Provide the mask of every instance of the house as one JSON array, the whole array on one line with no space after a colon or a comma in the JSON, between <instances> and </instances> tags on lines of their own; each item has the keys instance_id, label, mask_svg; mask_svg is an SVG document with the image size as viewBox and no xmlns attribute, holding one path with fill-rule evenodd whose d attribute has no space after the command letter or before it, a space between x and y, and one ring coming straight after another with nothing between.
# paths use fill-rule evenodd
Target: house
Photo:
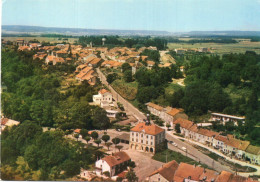
<instances>
[{"instance_id":1,"label":"house","mask_svg":"<svg viewBox=\"0 0 260 182\"><path fill-rule=\"evenodd\" d=\"M95 58L89 62L88 65L89 66L94 67L94 68L98 67L98 66L102 60L101 58Z\"/></svg>"},{"instance_id":2,"label":"house","mask_svg":"<svg viewBox=\"0 0 260 182\"><path fill-rule=\"evenodd\" d=\"M213 141L214 137L218 135L219 133L209 130L201 128L199 129L198 130L196 135L195 133L195 140L203 144L206 144L211 146L213 143Z\"/></svg>"},{"instance_id":3,"label":"house","mask_svg":"<svg viewBox=\"0 0 260 182\"><path fill-rule=\"evenodd\" d=\"M217 113L211 113L211 117L210 120L213 121L221 121L223 124L224 126L226 122L233 122L235 126L236 125L237 127L238 123L239 122L240 122L244 123L245 117L239 117L225 114Z\"/></svg>"},{"instance_id":4,"label":"house","mask_svg":"<svg viewBox=\"0 0 260 182\"><path fill-rule=\"evenodd\" d=\"M198 48L198 52L208 52L208 48L202 47L200 48Z\"/></svg>"},{"instance_id":5,"label":"house","mask_svg":"<svg viewBox=\"0 0 260 182\"><path fill-rule=\"evenodd\" d=\"M246 148L245 153L245 157L250 160L251 163L258 164L259 166L260 162L260 147L255 146L251 145L250 145Z\"/></svg>"},{"instance_id":6,"label":"house","mask_svg":"<svg viewBox=\"0 0 260 182\"><path fill-rule=\"evenodd\" d=\"M175 52L178 54L184 54L186 51L186 49L178 48L180 49L175 49Z\"/></svg>"},{"instance_id":7,"label":"house","mask_svg":"<svg viewBox=\"0 0 260 182\"><path fill-rule=\"evenodd\" d=\"M112 94L107 90L105 89L101 89L98 93L98 95L93 95L93 102L96 104L101 105L101 102L107 101L106 102L110 103L114 100L112 100L113 98Z\"/></svg>"},{"instance_id":8,"label":"house","mask_svg":"<svg viewBox=\"0 0 260 182\"><path fill-rule=\"evenodd\" d=\"M7 126L11 127L12 126L21 124L20 123L20 122L10 119L6 118L2 117L4 118L1 118L1 131L3 131L6 127Z\"/></svg>"},{"instance_id":9,"label":"house","mask_svg":"<svg viewBox=\"0 0 260 182\"><path fill-rule=\"evenodd\" d=\"M53 65L65 63L64 59L60 57L52 56L50 55L46 57L45 62L47 64L52 64Z\"/></svg>"},{"instance_id":10,"label":"house","mask_svg":"<svg viewBox=\"0 0 260 182\"><path fill-rule=\"evenodd\" d=\"M177 169L179 165L174 159L173 161L171 161L165 164L161 167L153 172L153 173L148 176L149 178L148 182L149 181L168 182L173 181L174 176L175 172Z\"/></svg>"},{"instance_id":11,"label":"house","mask_svg":"<svg viewBox=\"0 0 260 182\"><path fill-rule=\"evenodd\" d=\"M244 176L235 175L231 173L226 171L222 171L218 176L214 182L257 182L257 180L254 180L250 178L242 177Z\"/></svg>"},{"instance_id":12,"label":"house","mask_svg":"<svg viewBox=\"0 0 260 182\"><path fill-rule=\"evenodd\" d=\"M25 42L24 39L17 39L16 41L16 45L19 46L23 46Z\"/></svg>"},{"instance_id":13,"label":"house","mask_svg":"<svg viewBox=\"0 0 260 182\"><path fill-rule=\"evenodd\" d=\"M228 138L227 136L223 136L219 134L220 135L215 136L215 138L213 140L213 147L220 150L224 149L224 144L227 142Z\"/></svg>"},{"instance_id":14,"label":"house","mask_svg":"<svg viewBox=\"0 0 260 182\"><path fill-rule=\"evenodd\" d=\"M154 153L158 150L163 147L165 139L165 130L157 126L157 125L145 123L140 123L135 126L135 127L131 129L130 134L130 149L139 150L141 151Z\"/></svg>"},{"instance_id":15,"label":"house","mask_svg":"<svg viewBox=\"0 0 260 182\"><path fill-rule=\"evenodd\" d=\"M172 108L172 109L166 112L165 111L164 117L161 117L161 118L172 126L173 126L173 122L178 118L186 119L187 121L188 117L186 114L185 114L183 109Z\"/></svg>"},{"instance_id":16,"label":"house","mask_svg":"<svg viewBox=\"0 0 260 182\"><path fill-rule=\"evenodd\" d=\"M23 51L30 50L32 49L28 46L19 46L18 49L19 51Z\"/></svg>"},{"instance_id":17,"label":"house","mask_svg":"<svg viewBox=\"0 0 260 182\"><path fill-rule=\"evenodd\" d=\"M162 111L163 111L164 108L156 104L150 102L146 104L147 106L148 111L152 112L150 113L152 114L159 117L160 116Z\"/></svg>"},{"instance_id":18,"label":"house","mask_svg":"<svg viewBox=\"0 0 260 182\"><path fill-rule=\"evenodd\" d=\"M250 144L250 142L248 141L240 141L240 142L236 155L237 158L241 159L245 159L245 156L246 150Z\"/></svg>"},{"instance_id":19,"label":"house","mask_svg":"<svg viewBox=\"0 0 260 182\"><path fill-rule=\"evenodd\" d=\"M116 175L125 170L129 164L129 163L131 160L131 159L126 152L122 151L116 153L112 153L112 155L107 156L95 162L96 173L99 175L101 175L105 172L109 172L109 173L111 177Z\"/></svg>"},{"instance_id":20,"label":"house","mask_svg":"<svg viewBox=\"0 0 260 182\"><path fill-rule=\"evenodd\" d=\"M147 65L148 70L149 69L153 69L152 68L155 64L155 62L153 61L148 61L150 60L146 61Z\"/></svg>"},{"instance_id":21,"label":"house","mask_svg":"<svg viewBox=\"0 0 260 182\"><path fill-rule=\"evenodd\" d=\"M190 180L191 182L195 182L200 180L200 176L203 174L204 170L204 169L198 166L192 165L185 163L180 163L178 168L175 172L175 174L173 180L175 182L183 182L187 180Z\"/></svg>"},{"instance_id":22,"label":"house","mask_svg":"<svg viewBox=\"0 0 260 182\"><path fill-rule=\"evenodd\" d=\"M188 129L192 127L193 123L193 122L186 119L180 118L179 118L173 122L173 128L175 128L176 124L180 124L180 126L181 134L182 134L187 137L188 135L189 137L189 131Z\"/></svg>"},{"instance_id":23,"label":"house","mask_svg":"<svg viewBox=\"0 0 260 182\"><path fill-rule=\"evenodd\" d=\"M116 118L116 114L119 112L115 110L106 110L107 114L107 117L112 118Z\"/></svg>"}]
</instances>

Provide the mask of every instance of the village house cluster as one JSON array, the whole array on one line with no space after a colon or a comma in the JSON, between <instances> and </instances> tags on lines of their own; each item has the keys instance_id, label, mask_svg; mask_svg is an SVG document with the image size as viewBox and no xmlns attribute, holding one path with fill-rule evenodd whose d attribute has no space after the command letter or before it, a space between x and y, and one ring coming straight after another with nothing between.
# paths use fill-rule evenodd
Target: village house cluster
<instances>
[{"instance_id":1,"label":"village house cluster","mask_svg":"<svg viewBox=\"0 0 260 182\"><path fill-rule=\"evenodd\" d=\"M177 162L173 160L165 164L160 168L156 170L151 174L147 177L147 181L151 181L152 182L156 181L161 182L239 182L256 182L256 181L250 178L243 177L226 171L222 171L221 173L208 169L199 166L187 164L188 163L182 163L178 164Z\"/></svg>"},{"instance_id":2,"label":"village house cluster","mask_svg":"<svg viewBox=\"0 0 260 182\"><path fill-rule=\"evenodd\" d=\"M219 150L224 154L231 157L234 157L241 160L247 160L255 164L260 164L260 147L255 146L251 145L249 141L244 141L236 139L233 135L229 135L225 136L221 133L215 132L207 129L201 128L193 122L188 120L187 115L184 114L182 109L171 108L171 109L164 108L160 106L153 103L147 103L147 109L153 114L159 117L164 121L170 124L174 129L177 124L179 124L181 133L184 137L206 145L211 146ZM214 122L218 120L226 122L232 122L235 124L240 121L241 121L245 118L228 115L216 113L212 113L211 120Z\"/></svg>"}]
</instances>

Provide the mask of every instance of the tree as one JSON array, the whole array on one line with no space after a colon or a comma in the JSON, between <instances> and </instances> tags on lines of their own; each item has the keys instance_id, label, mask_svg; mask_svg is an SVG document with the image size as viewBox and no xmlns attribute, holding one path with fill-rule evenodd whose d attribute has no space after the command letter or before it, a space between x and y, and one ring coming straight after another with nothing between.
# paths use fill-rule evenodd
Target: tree
<instances>
[{"instance_id":1,"label":"tree","mask_svg":"<svg viewBox=\"0 0 260 182\"><path fill-rule=\"evenodd\" d=\"M105 144L107 147L109 151L109 147L113 144L110 142L105 143Z\"/></svg>"},{"instance_id":2,"label":"tree","mask_svg":"<svg viewBox=\"0 0 260 182\"><path fill-rule=\"evenodd\" d=\"M105 143L106 145L106 142L110 140L110 136L108 135L104 135L103 134L102 139Z\"/></svg>"},{"instance_id":3,"label":"tree","mask_svg":"<svg viewBox=\"0 0 260 182\"><path fill-rule=\"evenodd\" d=\"M169 128L172 126L168 123L167 122L166 126L169 131Z\"/></svg>"},{"instance_id":4,"label":"tree","mask_svg":"<svg viewBox=\"0 0 260 182\"><path fill-rule=\"evenodd\" d=\"M120 143L120 139L118 138L113 138L112 141L115 146Z\"/></svg>"},{"instance_id":5,"label":"tree","mask_svg":"<svg viewBox=\"0 0 260 182\"><path fill-rule=\"evenodd\" d=\"M81 133L82 138L86 138L87 134L88 136L88 131L87 130L83 128L83 129L80 130L80 135Z\"/></svg>"},{"instance_id":6,"label":"tree","mask_svg":"<svg viewBox=\"0 0 260 182\"><path fill-rule=\"evenodd\" d=\"M110 177L110 175L109 171L104 171L103 174L108 177Z\"/></svg>"},{"instance_id":7,"label":"tree","mask_svg":"<svg viewBox=\"0 0 260 182\"><path fill-rule=\"evenodd\" d=\"M136 167L136 165L134 161L130 161L132 162L129 162L129 167L134 168Z\"/></svg>"},{"instance_id":8,"label":"tree","mask_svg":"<svg viewBox=\"0 0 260 182\"><path fill-rule=\"evenodd\" d=\"M127 172L126 177L129 182L137 182L138 180L138 178L132 168L129 168L131 169Z\"/></svg>"},{"instance_id":9,"label":"tree","mask_svg":"<svg viewBox=\"0 0 260 182\"><path fill-rule=\"evenodd\" d=\"M87 143L92 139L88 136L87 135L84 139L88 142Z\"/></svg>"},{"instance_id":10,"label":"tree","mask_svg":"<svg viewBox=\"0 0 260 182\"><path fill-rule=\"evenodd\" d=\"M126 70L124 73L124 78L125 82L132 82L133 81L132 78L132 70Z\"/></svg>"},{"instance_id":11,"label":"tree","mask_svg":"<svg viewBox=\"0 0 260 182\"><path fill-rule=\"evenodd\" d=\"M94 131L91 133L91 137L95 140L97 139L99 135L98 134L96 131Z\"/></svg>"},{"instance_id":12,"label":"tree","mask_svg":"<svg viewBox=\"0 0 260 182\"><path fill-rule=\"evenodd\" d=\"M104 109L100 108L96 108L94 111L93 119L93 123L92 124L95 128L100 129L104 129L102 130L109 128L110 122L109 118L107 117L107 113Z\"/></svg>"},{"instance_id":13,"label":"tree","mask_svg":"<svg viewBox=\"0 0 260 182\"><path fill-rule=\"evenodd\" d=\"M121 67L122 67L122 72L125 73L123 72L128 71L132 69L132 67L128 64L130 63L123 63Z\"/></svg>"},{"instance_id":14,"label":"tree","mask_svg":"<svg viewBox=\"0 0 260 182\"><path fill-rule=\"evenodd\" d=\"M66 160L63 164L62 168L65 172L65 174L67 177L71 177L80 173L80 166L76 161Z\"/></svg>"},{"instance_id":15,"label":"tree","mask_svg":"<svg viewBox=\"0 0 260 182\"><path fill-rule=\"evenodd\" d=\"M180 124L176 124L175 126L175 130L177 133L181 133L180 126Z\"/></svg>"},{"instance_id":16,"label":"tree","mask_svg":"<svg viewBox=\"0 0 260 182\"><path fill-rule=\"evenodd\" d=\"M94 141L98 146L99 148L99 144L102 142L100 141L102 140L98 139Z\"/></svg>"},{"instance_id":17,"label":"tree","mask_svg":"<svg viewBox=\"0 0 260 182\"><path fill-rule=\"evenodd\" d=\"M123 147L122 145L118 145L114 147L116 148L120 151Z\"/></svg>"},{"instance_id":18,"label":"tree","mask_svg":"<svg viewBox=\"0 0 260 182\"><path fill-rule=\"evenodd\" d=\"M79 134L77 133L75 134L74 135L74 136L77 140L77 142L79 138Z\"/></svg>"},{"instance_id":19,"label":"tree","mask_svg":"<svg viewBox=\"0 0 260 182\"><path fill-rule=\"evenodd\" d=\"M110 84L115 80L117 79L117 74L115 73L111 73L107 75L107 82Z\"/></svg>"}]
</instances>

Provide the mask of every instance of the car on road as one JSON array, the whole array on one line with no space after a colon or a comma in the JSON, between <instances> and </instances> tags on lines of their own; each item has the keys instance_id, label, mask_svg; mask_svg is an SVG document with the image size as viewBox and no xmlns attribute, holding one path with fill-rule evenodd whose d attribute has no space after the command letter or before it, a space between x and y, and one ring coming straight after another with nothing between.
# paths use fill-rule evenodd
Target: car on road
<instances>
[{"instance_id":1,"label":"car on road","mask_svg":"<svg viewBox=\"0 0 260 182\"><path fill-rule=\"evenodd\" d=\"M178 146L175 142L171 141L169 141L169 143L176 147Z\"/></svg>"},{"instance_id":2,"label":"car on road","mask_svg":"<svg viewBox=\"0 0 260 182\"><path fill-rule=\"evenodd\" d=\"M184 147L180 148L184 151L187 151L186 147Z\"/></svg>"},{"instance_id":3,"label":"car on road","mask_svg":"<svg viewBox=\"0 0 260 182\"><path fill-rule=\"evenodd\" d=\"M173 141L169 141L170 145L171 144L175 143Z\"/></svg>"}]
</instances>

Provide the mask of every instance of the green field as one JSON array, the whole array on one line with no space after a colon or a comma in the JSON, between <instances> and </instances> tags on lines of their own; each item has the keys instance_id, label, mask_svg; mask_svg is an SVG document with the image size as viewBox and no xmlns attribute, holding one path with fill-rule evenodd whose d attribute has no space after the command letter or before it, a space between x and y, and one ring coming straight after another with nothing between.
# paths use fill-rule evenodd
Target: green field
<instances>
[{"instance_id":1,"label":"green field","mask_svg":"<svg viewBox=\"0 0 260 182\"><path fill-rule=\"evenodd\" d=\"M260 42L241 41L241 42L233 44L229 44L211 43L197 43L193 44L187 43L168 43L168 46L170 50L174 50L176 48L185 48L183 49L190 48L197 48L204 47L211 48L212 53L222 54L231 53L245 53L245 51L254 51L258 54L260 54Z\"/></svg>"},{"instance_id":2,"label":"green field","mask_svg":"<svg viewBox=\"0 0 260 182\"><path fill-rule=\"evenodd\" d=\"M18 39L24 39L26 41L34 40L35 39L39 41L39 42L46 41L44 42L57 43L61 43L65 41L63 40L57 40L60 38L44 37L3 37L1 38L5 40L5 41L9 40L10 41L16 41ZM77 38L69 38L67 39L69 40L64 42L75 43L73 42L78 40L78 38Z\"/></svg>"},{"instance_id":3,"label":"green field","mask_svg":"<svg viewBox=\"0 0 260 182\"><path fill-rule=\"evenodd\" d=\"M113 82L112 82L111 86L124 98L128 100L134 100L136 98L138 83L136 81L127 83L122 79L118 79Z\"/></svg>"}]
</instances>

